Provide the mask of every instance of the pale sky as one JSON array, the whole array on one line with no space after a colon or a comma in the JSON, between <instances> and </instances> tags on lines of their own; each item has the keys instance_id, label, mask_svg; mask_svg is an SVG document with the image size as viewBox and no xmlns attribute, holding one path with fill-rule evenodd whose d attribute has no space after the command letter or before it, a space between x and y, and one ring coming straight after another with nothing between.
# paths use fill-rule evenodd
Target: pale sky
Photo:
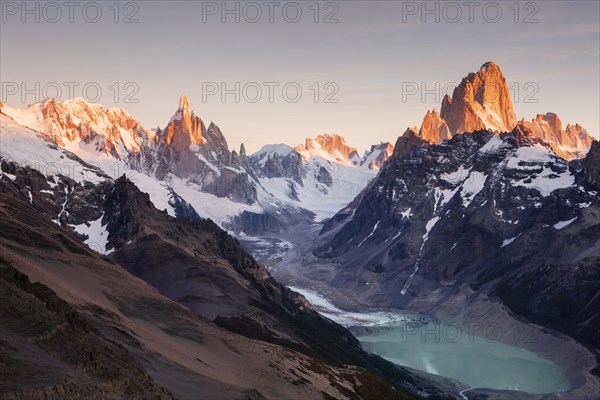
<instances>
[{"instance_id":1,"label":"pale sky","mask_svg":"<svg viewBox=\"0 0 600 400\"><path fill-rule=\"evenodd\" d=\"M273 23L267 2L227 2L227 7L238 12L222 15L224 2L183 1L179 2L153 1L121 2L117 16L112 2L82 2L73 11L73 22L69 22L69 9L62 4L60 13L43 2L27 3L31 14L22 15L21 2L3 2L0 30L0 77L3 99L12 107L24 107L48 95L55 96L57 85L62 91L62 100L68 99L70 82L78 83L72 93L108 106L123 107L148 127L164 126L177 108L180 95L186 92L191 106L207 125L211 120L221 128L233 150L243 142L251 153L267 143L300 144L306 137L324 133L339 133L362 152L370 145L383 141L393 142L409 126L419 126L427 109L439 108L444 84L456 82L489 60L499 64L512 90L516 117L531 119L538 113L557 112L564 124L578 122L597 138L600 131L600 6L598 1L523 1L516 8L513 2L476 2L471 14L463 2L427 2L432 14L423 13L422 2L382 1L348 1L326 2L273 2ZM303 92L298 102L287 101L282 87L287 84L288 101L294 99L298 86ZM240 103L235 103L236 81L239 85ZM221 86L231 91L222 102ZM23 95L23 86L38 93ZM263 95L254 103L257 86ZM411 96L405 91L417 87L417 93ZM314 91L318 86L320 95L315 103ZM269 87L273 88L273 102L269 101ZM99 4L102 15L97 17L95 6ZM422 99L422 87L431 91ZM98 99L95 90L97 86L103 91ZM338 103L324 102L327 95ZM126 101L127 94L138 103ZM217 88L217 95L206 91ZM296 18L298 8L303 14Z\"/></svg>"}]
</instances>

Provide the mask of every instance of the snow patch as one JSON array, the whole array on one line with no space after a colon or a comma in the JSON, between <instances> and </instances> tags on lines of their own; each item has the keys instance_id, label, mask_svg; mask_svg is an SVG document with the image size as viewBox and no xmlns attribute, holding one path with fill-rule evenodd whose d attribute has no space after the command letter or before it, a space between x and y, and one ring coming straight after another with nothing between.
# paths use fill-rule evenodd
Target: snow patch
<instances>
[{"instance_id":1,"label":"snow patch","mask_svg":"<svg viewBox=\"0 0 600 400\"><path fill-rule=\"evenodd\" d=\"M440 175L440 178L451 184L457 184L465 180L466 177L468 177L470 170L470 168L465 168L461 165L456 171L448 173L444 173Z\"/></svg>"},{"instance_id":2,"label":"snow patch","mask_svg":"<svg viewBox=\"0 0 600 400\"><path fill-rule=\"evenodd\" d=\"M521 232L520 234L512 238L506 239L503 242L501 247L504 247L508 245L514 241L523 234Z\"/></svg>"},{"instance_id":3,"label":"snow patch","mask_svg":"<svg viewBox=\"0 0 600 400\"><path fill-rule=\"evenodd\" d=\"M367 240L371 237L372 237L376 230L380 222L381 221L377 221L377 222L374 227L371 233L362 241L361 242L357 247L359 247Z\"/></svg>"},{"instance_id":4,"label":"snow patch","mask_svg":"<svg viewBox=\"0 0 600 400\"><path fill-rule=\"evenodd\" d=\"M434 225L435 225L441 218L437 216L435 217L434 217L427 222L425 227L426 231L426 232L423 236L423 242L425 242L428 240L429 234Z\"/></svg>"},{"instance_id":5,"label":"snow patch","mask_svg":"<svg viewBox=\"0 0 600 400\"><path fill-rule=\"evenodd\" d=\"M94 250L102 254L107 254L106 247L108 243L108 233L105 228L102 224L102 219L104 215L96 220L92 221L78 225L70 225L77 233L88 236L88 238L83 242L89 247Z\"/></svg>"},{"instance_id":6,"label":"snow patch","mask_svg":"<svg viewBox=\"0 0 600 400\"><path fill-rule=\"evenodd\" d=\"M563 221L561 221L553 225L553 226L556 230L560 230L568 226L572 223L578 218L576 217L574 218L569 220Z\"/></svg>"},{"instance_id":7,"label":"snow patch","mask_svg":"<svg viewBox=\"0 0 600 400\"><path fill-rule=\"evenodd\" d=\"M558 189L566 188L574 184L575 178L570 172L566 161L556 157L552 151L540 144L536 144L535 146L519 148L507 162L506 168L526 172L537 171L531 177L512 181L513 185L526 187L537 190L541 195L545 197L549 195L554 191ZM558 167L564 172L554 172L550 166ZM537 172L540 168L542 172Z\"/></svg>"},{"instance_id":8,"label":"snow patch","mask_svg":"<svg viewBox=\"0 0 600 400\"><path fill-rule=\"evenodd\" d=\"M465 181L462 185L461 195L463 199L463 205L466 209L468 207L476 196L484 187L487 175L481 172L477 171L473 171Z\"/></svg>"},{"instance_id":9,"label":"snow patch","mask_svg":"<svg viewBox=\"0 0 600 400\"><path fill-rule=\"evenodd\" d=\"M497 152L502 146L504 142L503 141L499 135L493 135L490 139L479 151L481 153L492 154Z\"/></svg>"}]
</instances>

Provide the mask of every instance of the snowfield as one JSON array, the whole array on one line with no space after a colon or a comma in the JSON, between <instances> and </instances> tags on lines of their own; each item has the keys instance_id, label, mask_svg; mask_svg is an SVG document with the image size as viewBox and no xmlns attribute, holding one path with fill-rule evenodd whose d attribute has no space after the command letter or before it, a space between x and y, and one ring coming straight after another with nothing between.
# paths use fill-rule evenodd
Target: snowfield
<instances>
[{"instance_id":1,"label":"snowfield","mask_svg":"<svg viewBox=\"0 0 600 400\"><path fill-rule=\"evenodd\" d=\"M541 172L535 174L535 178L531 179L513 180L512 185L521 186L539 191L541 195L545 197L551 194L554 190L566 188L573 185L575 181L575 177L571 174L568 168L567 162L559 158L549 149L537 143L535 146L527 147L520 147L511 158L507 162L506 168L528 172L541 169ZM550 168L551 165L559 168L564 171L557 173Z\"/></svg>"},{"instance_id":2,"label":"snowfield","mask_svg":"<svg viewBox=\"0 0 600 400\"><path fill-rule=\"evenodd\" d=\"M46 176L64 175L80 183L85 181L98 182L106 180L95 171L75 161L68 151L60 148L50 142L40 133L18 124L10 117L0 114L0 154L2 158L15 162L23 166L28 166L37 170Z\"/></svg>"},{"instance_id":3,"label":"snowfield","mask_svg":"<svg viewBox=\"0 0 600 400\"><path fill-rule=\"evenodd\" d=\"M341 209L348 205L376 175L378 171L352 165L331 162L319 157L304 161L308 176L304 179L304 185L295 184L298 195L299 201L292 200L288 195L290 178L260 178L259 183L266 191L259 191L259 200L260 204L271 203L276 199L292 207L303 208L312 212L316 215L316 222L331 217ZM328 187L317 181L316 176L322 166L328 169L332 178L332 186Z\"/></svg>"}]
</instances>

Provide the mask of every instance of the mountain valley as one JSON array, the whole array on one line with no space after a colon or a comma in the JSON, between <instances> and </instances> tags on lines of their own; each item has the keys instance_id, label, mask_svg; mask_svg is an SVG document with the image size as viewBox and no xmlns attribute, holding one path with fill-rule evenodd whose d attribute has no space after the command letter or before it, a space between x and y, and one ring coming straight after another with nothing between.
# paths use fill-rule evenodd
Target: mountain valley
<instances>
[{"instance_id":1,"label":"mountain valley","mask_svg":"<svg viewBox=\"0 0 600 400\"><path fill-rule=\"evenodd\" d=\"M362 156L340 134L319 134L298 145L268 144L252 154L231 149L217 124L206 124L191 108L185 94L164 128L149 129L125 110L93 104L80 98L60 102L51 98L21 110L0 103L0 212L2 216L0 290L6 301L0 308L0 380L5 391L0 398L60 398L97 392L104 398L219 398L243 399L346 398L352 399L447 398L467 398L522 399L588 399L600 392L600 143L578 124L563 125L556 113L539 114L531 121L516 118L506 79L497 65L489 62L463 79L452 95L444 98L439 111L427 111L420 128L409 128L395 140L373 144ZM433 327L451 323L482 337L530 351L562 367L572 389L565 392L530 394L513 390L474 388L433 372L401 367L366 351L356 337L383 331L401 320ZM66 340L73 343L72 353L59 346Z\"/></svg>"}]
</instances>

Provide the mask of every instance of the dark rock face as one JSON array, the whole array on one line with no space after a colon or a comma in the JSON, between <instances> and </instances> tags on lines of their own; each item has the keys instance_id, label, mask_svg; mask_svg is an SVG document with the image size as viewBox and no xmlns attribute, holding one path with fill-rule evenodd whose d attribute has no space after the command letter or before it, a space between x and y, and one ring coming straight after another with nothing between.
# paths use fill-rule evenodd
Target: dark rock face
<instances>
[{"instance_id":1,"label":"dark rock face","mask_svg":"<svg viewBox=\"0 0 600 400\"><path fill-rule=\"evenodd\" d=\"M321 183L327 186L327 187L331 187L333 182L333 179L327 168L323 166L321 166L318 172L315 177L316 181Z\"/></svg>"},{"instance_id":2,"label":"dark rock face","mask_svg":"<svg viewBox=\"0 0 600 400\"><path fill-rule=\"evenodd\" d=\"M567 265L542 261L533 263L518 277L513 275L503 278L494 288L491 294L501 298L510 309L534 322L544 326L550 326L579 339L583 342L597 347L599 343L598 336L600 329L600 318L597 313L600 308L600 298L592 295L600 285L599 257L590 257L581 261Z\"/></svg>"},{"instance_id":3,"label":"dark rock face","mask_svg":"<svg viewBox=\"0 0 600 400\"><path fill-rule=\"evenodd\" d=\"M102 201L96 185L90 182L79 183L65 176L55 176L48 179L38 171L27 166L23 167L17 164L0 159L0 171L16 176L13 181L6 175L0 176L0 193L7 193L21 199L47 215L58 220L61 225L78 225L87 221L96 220L102 216L102 211L98 206ZM108 178L102 172L95 170L99 175ZM81 163L85 165L81 160L75 159Z\"/></svg>"},{"instance_id":4,"label":"dark rock face","mask_svg":"<svg viewBox=\"0 0 600 400\"><path fill-rule=\"evenodd\" d=\"M600 189L600 142L594 141L591 146L590 150L587 155L584 162L586 174L586 181L591 184Z\"/></svg>"},{"instance_id":5,"label":"dark rock face","mask_svg":"<svg viewBox=\"0 0 600 400\"><path fill-rule=\"evenodd\" d=\"M260 177L265 177L270 179L275 178L289 178L299 184L302 185L307 173L304 167L302 158L299 153L290 148L288 152L284 154L280 154L276 151L270 154L261 154L253 155L249 160L249 164L252 170Z\"/></svg>"},{"instance_id":6,"label":"dark rock face","mask_svg":"<svg viewBox=\"0 0 600 400\"><path fill-rule=\"evenodd\" d=\"M329 283L334 286L355 290L358 296L368 304L406 308L424 292L434 290L441 296L457 291L461 285L470 284L482 291L499 297L516 312L565 332L586 343L600 347L594 336L600 316L594 300L599 286L600 249L597 244L600 239L600 206L597 187L593 184L597 175L597 145L584 162L569 163L557 156L539 139L531 135L526 127L518 125L510 134L497 135L484 131L456 136L440 145L427 145L410 130L398 140L393 155L375 180L349 205L328 222L321 233L314 254L325 262L341 266ZM377 282L376 289L365 286L365 282ZM559 311L549 304L560 304Z\"/></svg>"},{"instance_id":7,"label":"dark rock face","mask_svg":"<svg viewBox=\"0 0 600 400\"><path fill-rule=\"evenodd\" d=\"M171 196L169 203L174 209L177 218L186 218L194 220L200 220L201 218L193 207L188 203L171 188L170 190Z\"/></svg>"}]
</instances>

